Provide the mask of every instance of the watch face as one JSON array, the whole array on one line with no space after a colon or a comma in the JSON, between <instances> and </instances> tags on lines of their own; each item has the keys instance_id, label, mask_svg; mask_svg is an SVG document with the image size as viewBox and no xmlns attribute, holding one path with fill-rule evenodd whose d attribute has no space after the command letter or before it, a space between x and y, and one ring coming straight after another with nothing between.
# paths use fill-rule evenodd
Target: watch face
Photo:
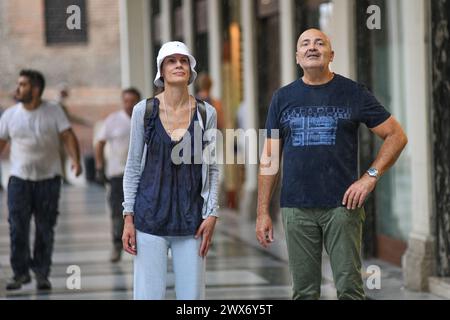
<instances>
[{"instance_id":1,"label":"watch face","mask_svg":"<svg viewBox=\"0 0 450 320\"><path fill-rule=\"evenodd\" d=\"M376 169L372 168L371 168L367 171L369 175L373 177L377 177L378 173L378 171Z\"/></svg>"}]
</instances>

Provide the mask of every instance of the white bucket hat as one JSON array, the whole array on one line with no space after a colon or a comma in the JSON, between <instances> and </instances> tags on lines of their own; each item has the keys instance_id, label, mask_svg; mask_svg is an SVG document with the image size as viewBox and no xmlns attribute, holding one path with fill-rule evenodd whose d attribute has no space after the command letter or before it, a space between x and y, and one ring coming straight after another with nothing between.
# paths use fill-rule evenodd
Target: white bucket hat
<instances>
[{"instance_id":1,"label":"white bucket hat","mask_svg":"<svg viewBox=\"0 0 450 320\"><path fill-rule=\"evenodd\" d=\"M177 41L171 41L173 42L168 42L163 45L159 51L157 59L157 69L158 71L154 81L155 86L162 88L164 87L164 83L161 72L161 66L165 58L171 55L175 54L179 54L187 56L190 62L191 72L189 80L189 84L193 83L197 77L197 73L194 69L196 65L196 59L190 54L189 50L185 44L181 42Z\"/></svg>"}]
</instances>

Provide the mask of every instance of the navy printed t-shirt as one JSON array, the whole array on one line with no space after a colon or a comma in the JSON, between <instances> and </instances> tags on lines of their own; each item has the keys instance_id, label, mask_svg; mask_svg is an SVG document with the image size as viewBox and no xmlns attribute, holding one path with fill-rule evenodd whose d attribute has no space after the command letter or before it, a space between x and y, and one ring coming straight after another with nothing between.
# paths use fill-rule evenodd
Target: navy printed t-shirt
<instances>
[{"instance_id":1,"label":"navy printed t-shirt","mask_svg":"<svg viewBox=\"0 0 450 320\"><path fill-rule=\"evenodd\" d=\"M364 86L342 76L335 74L334 78L326 84L314 86L308 85L300 79L280 89L274 94L270 107L266 125L267 137L272 138L270 129L279 129L279 136L282 140L283 160L283 178L281 196L281 208L334 208L342 206L342 200L346 191L358 178L358 130L360 123L364 123L368 128L373 128L381 124L389 118L390 114Z\"/></svg>"}]
</instances>

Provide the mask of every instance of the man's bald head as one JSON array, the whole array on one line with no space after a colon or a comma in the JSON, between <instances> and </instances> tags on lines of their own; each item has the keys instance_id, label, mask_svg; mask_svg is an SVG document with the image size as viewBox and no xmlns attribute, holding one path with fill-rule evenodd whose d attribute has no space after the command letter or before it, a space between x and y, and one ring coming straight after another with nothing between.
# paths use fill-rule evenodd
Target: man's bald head
<instances>
[{"instance_id":1,"label":"man's bald head","mask_svg":"<svg viewBox=\"0 0 450 320\"><path fill-rule=\"evenodd\" d=\"M299 46L304 39L308 39L315 38L317 39L320 38L327 43L327 44L331 49L332 51L332 46L331 41L327 35L319 29L311 28L302 33L299 37L297 44L297 48L299 48Z\"/></svg>"},{"instance_id":2,"label":"man's bald head","mask_svg":"<svg viewBox=\"0 0 450 320\"><path fill-rule=\"evenodd\" d=\"M334 53L331 46L331 42L327 35L318 29L308 29L300 35L298 40L296 57L297 63L306 73L307 70L316 72L321 70L326 73L329 72L329 64L334 60Z\"/></svg>"}]
</instances>

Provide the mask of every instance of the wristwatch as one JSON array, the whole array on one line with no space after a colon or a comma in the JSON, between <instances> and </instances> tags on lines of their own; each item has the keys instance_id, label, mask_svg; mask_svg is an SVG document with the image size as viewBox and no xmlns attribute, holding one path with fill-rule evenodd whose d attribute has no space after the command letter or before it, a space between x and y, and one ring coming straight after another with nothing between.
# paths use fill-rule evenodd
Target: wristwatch
<instances>
[{"instance_id":1,"label":"wristwatch","mask_svg":"<svg viewBox=\"0 0 450 320\"><path fill-rule=\"evenodd\" d=\"M372 167L373 168L370 168L366 171L369 176L374 178L377 179L378 179L379 176L378 175L379 173L377 169Z\"/></svg>"}]
</instances>

